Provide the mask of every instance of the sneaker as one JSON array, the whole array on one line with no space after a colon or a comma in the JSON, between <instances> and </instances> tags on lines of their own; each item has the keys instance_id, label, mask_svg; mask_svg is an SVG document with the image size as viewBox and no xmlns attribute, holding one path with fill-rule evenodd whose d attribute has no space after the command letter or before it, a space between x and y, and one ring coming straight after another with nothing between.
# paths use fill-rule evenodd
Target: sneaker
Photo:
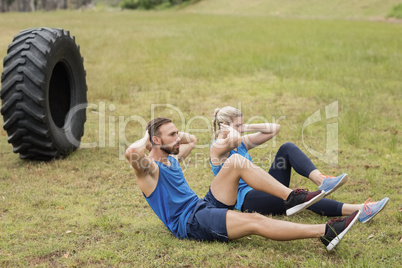
<instances>
[{"instance_id":1,"label":"sneaker","mask_svg":"<svg viewBox=\"0 0 402 268\"><path fill-rule=\"evenodd\" d=\"M348 176L346 173L343 173L343 174L337 177L330 176L326 176L321 174L320 176L324 178L324 179L321 185L318 189L324 191L326 196L327 195L330 194L345 183L346 183Z\"/></svg>"},{"instance_id":2,"label":"sneaker","mask_svg":"<svg viewBox=\"0 0 402 268\"><path fill-rule=\"evenodd\" d=\"M362 211L358 210L351 215L347 217L339 219L333 219L331 220L326 224L325 235L320 238L320 239L329 251L333 249L341 240L344 236L358 219L361 212Z\"/></svg>"},{"instance_id":3,"label":"sneaker","mask_svg":"<svg viewBox=\"0 0 402 268\"><path fill-rule=\"evenodd\" d=\"M381 200L377 202L372 202L372 200L371 198L366 200L363 206L363 210L359 218L359 221L363 223L365 223L369 221L381 211L387 204L390 198L386 197Z\"/></svg>"},{"instance_id":4,"label":"sneaker","mask_svg":"<svg viewBox=\"0 0 402 268\"><path fill-rule=\"evenodd\" d=\"M292 191L285 202L286 214L288 216L292 215L312 205L320 200L324 197L325 193L324 191L307 192L309 191L302 189L297 189L293 191Z\"/></svg>"}]
</instances>

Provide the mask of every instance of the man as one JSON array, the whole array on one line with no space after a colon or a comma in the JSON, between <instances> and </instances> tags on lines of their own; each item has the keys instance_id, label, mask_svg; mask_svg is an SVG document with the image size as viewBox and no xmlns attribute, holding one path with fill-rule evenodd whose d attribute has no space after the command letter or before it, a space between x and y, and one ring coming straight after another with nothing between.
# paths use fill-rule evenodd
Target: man
<instances>
[{"instance_id":1,"label":"man","mask_svg":"<svg viewBox=\"0 0 402 268\"><path fill-rule=\"evenodd\" d=\"M270 239L283 241L308 238L320 238L328 250L332 250L356 221L361 211L357 211L343 219L332 220L326 224L311 225L294 223L272 219L255 213L240 213L232 210L236 201L240 177L249 185L255 189L269 193L285 200L288 208L297 212L320 200L324 195L322 191L308 192L298 189L293 191L280 183L267 173L240 155L233 155L226 160L221 171L212 182L209 191L202 200L190 189L183 175L179 162L189 155L196 144L196 137L187 133L179 132L170 119L164 118L155 118L148 123L146 132L143 138L133 143L126 151L126 157L134 169L139 187L150 206L165 225L176 237L190 239L212 241L216 240L224 242L250 235L259 235ZM148 149L149 155L145 154Z\"/></svg>"}]
</instances>

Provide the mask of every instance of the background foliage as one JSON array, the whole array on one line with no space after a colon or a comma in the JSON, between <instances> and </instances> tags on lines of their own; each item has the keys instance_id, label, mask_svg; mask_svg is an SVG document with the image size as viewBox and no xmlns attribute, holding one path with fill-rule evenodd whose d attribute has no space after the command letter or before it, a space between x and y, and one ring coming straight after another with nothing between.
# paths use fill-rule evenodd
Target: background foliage
<instances>
[{"instance_id":1,"label":"background foliage","mask_svg":"<svg viewBox=\"0 0 402 268\"><path fill-rule=\"evenodd\" d=\"M402 3L401 3L397 5L392 8L392 9L388 15L388 17L392 17L400 19L402 19Z\"/></svg>"}]
</instances>

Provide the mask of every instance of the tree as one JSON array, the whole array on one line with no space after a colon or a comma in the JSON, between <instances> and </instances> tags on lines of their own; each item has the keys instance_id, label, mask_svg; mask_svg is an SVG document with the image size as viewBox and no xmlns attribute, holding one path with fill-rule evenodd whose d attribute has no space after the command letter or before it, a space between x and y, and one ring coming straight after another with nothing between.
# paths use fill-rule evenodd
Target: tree
<instances>
[{"instance_id":1,"label":"tree","mask_svg":"<svg viewBox=\"0 0 402 268\"><path fill-rule=\"evenodd\" d=\"M10 6L11 6L14 1L15 0L1 0L0 5L1 3L1 12L5 12L9 11Z\"/></svg>"}]
</instances>

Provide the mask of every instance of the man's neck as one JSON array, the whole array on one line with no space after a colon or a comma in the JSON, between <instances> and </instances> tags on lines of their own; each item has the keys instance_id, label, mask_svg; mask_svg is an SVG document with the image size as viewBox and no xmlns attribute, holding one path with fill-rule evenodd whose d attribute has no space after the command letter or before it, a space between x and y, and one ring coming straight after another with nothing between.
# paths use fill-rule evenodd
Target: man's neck
<instances>
[{"instance_id":1,"label":"man's neck","mask_svg":"<svg viewBox=\"0 0 402 268\"><path fill-rule=\"evenodd\" d=\"M155 161L157 161L164 164L168 166L170 166L170 163L168 159L169 154L164 151L163 151L158 148L153 148L150 153L149 156L150 157Z\"/></svg>"}]
</instances>

